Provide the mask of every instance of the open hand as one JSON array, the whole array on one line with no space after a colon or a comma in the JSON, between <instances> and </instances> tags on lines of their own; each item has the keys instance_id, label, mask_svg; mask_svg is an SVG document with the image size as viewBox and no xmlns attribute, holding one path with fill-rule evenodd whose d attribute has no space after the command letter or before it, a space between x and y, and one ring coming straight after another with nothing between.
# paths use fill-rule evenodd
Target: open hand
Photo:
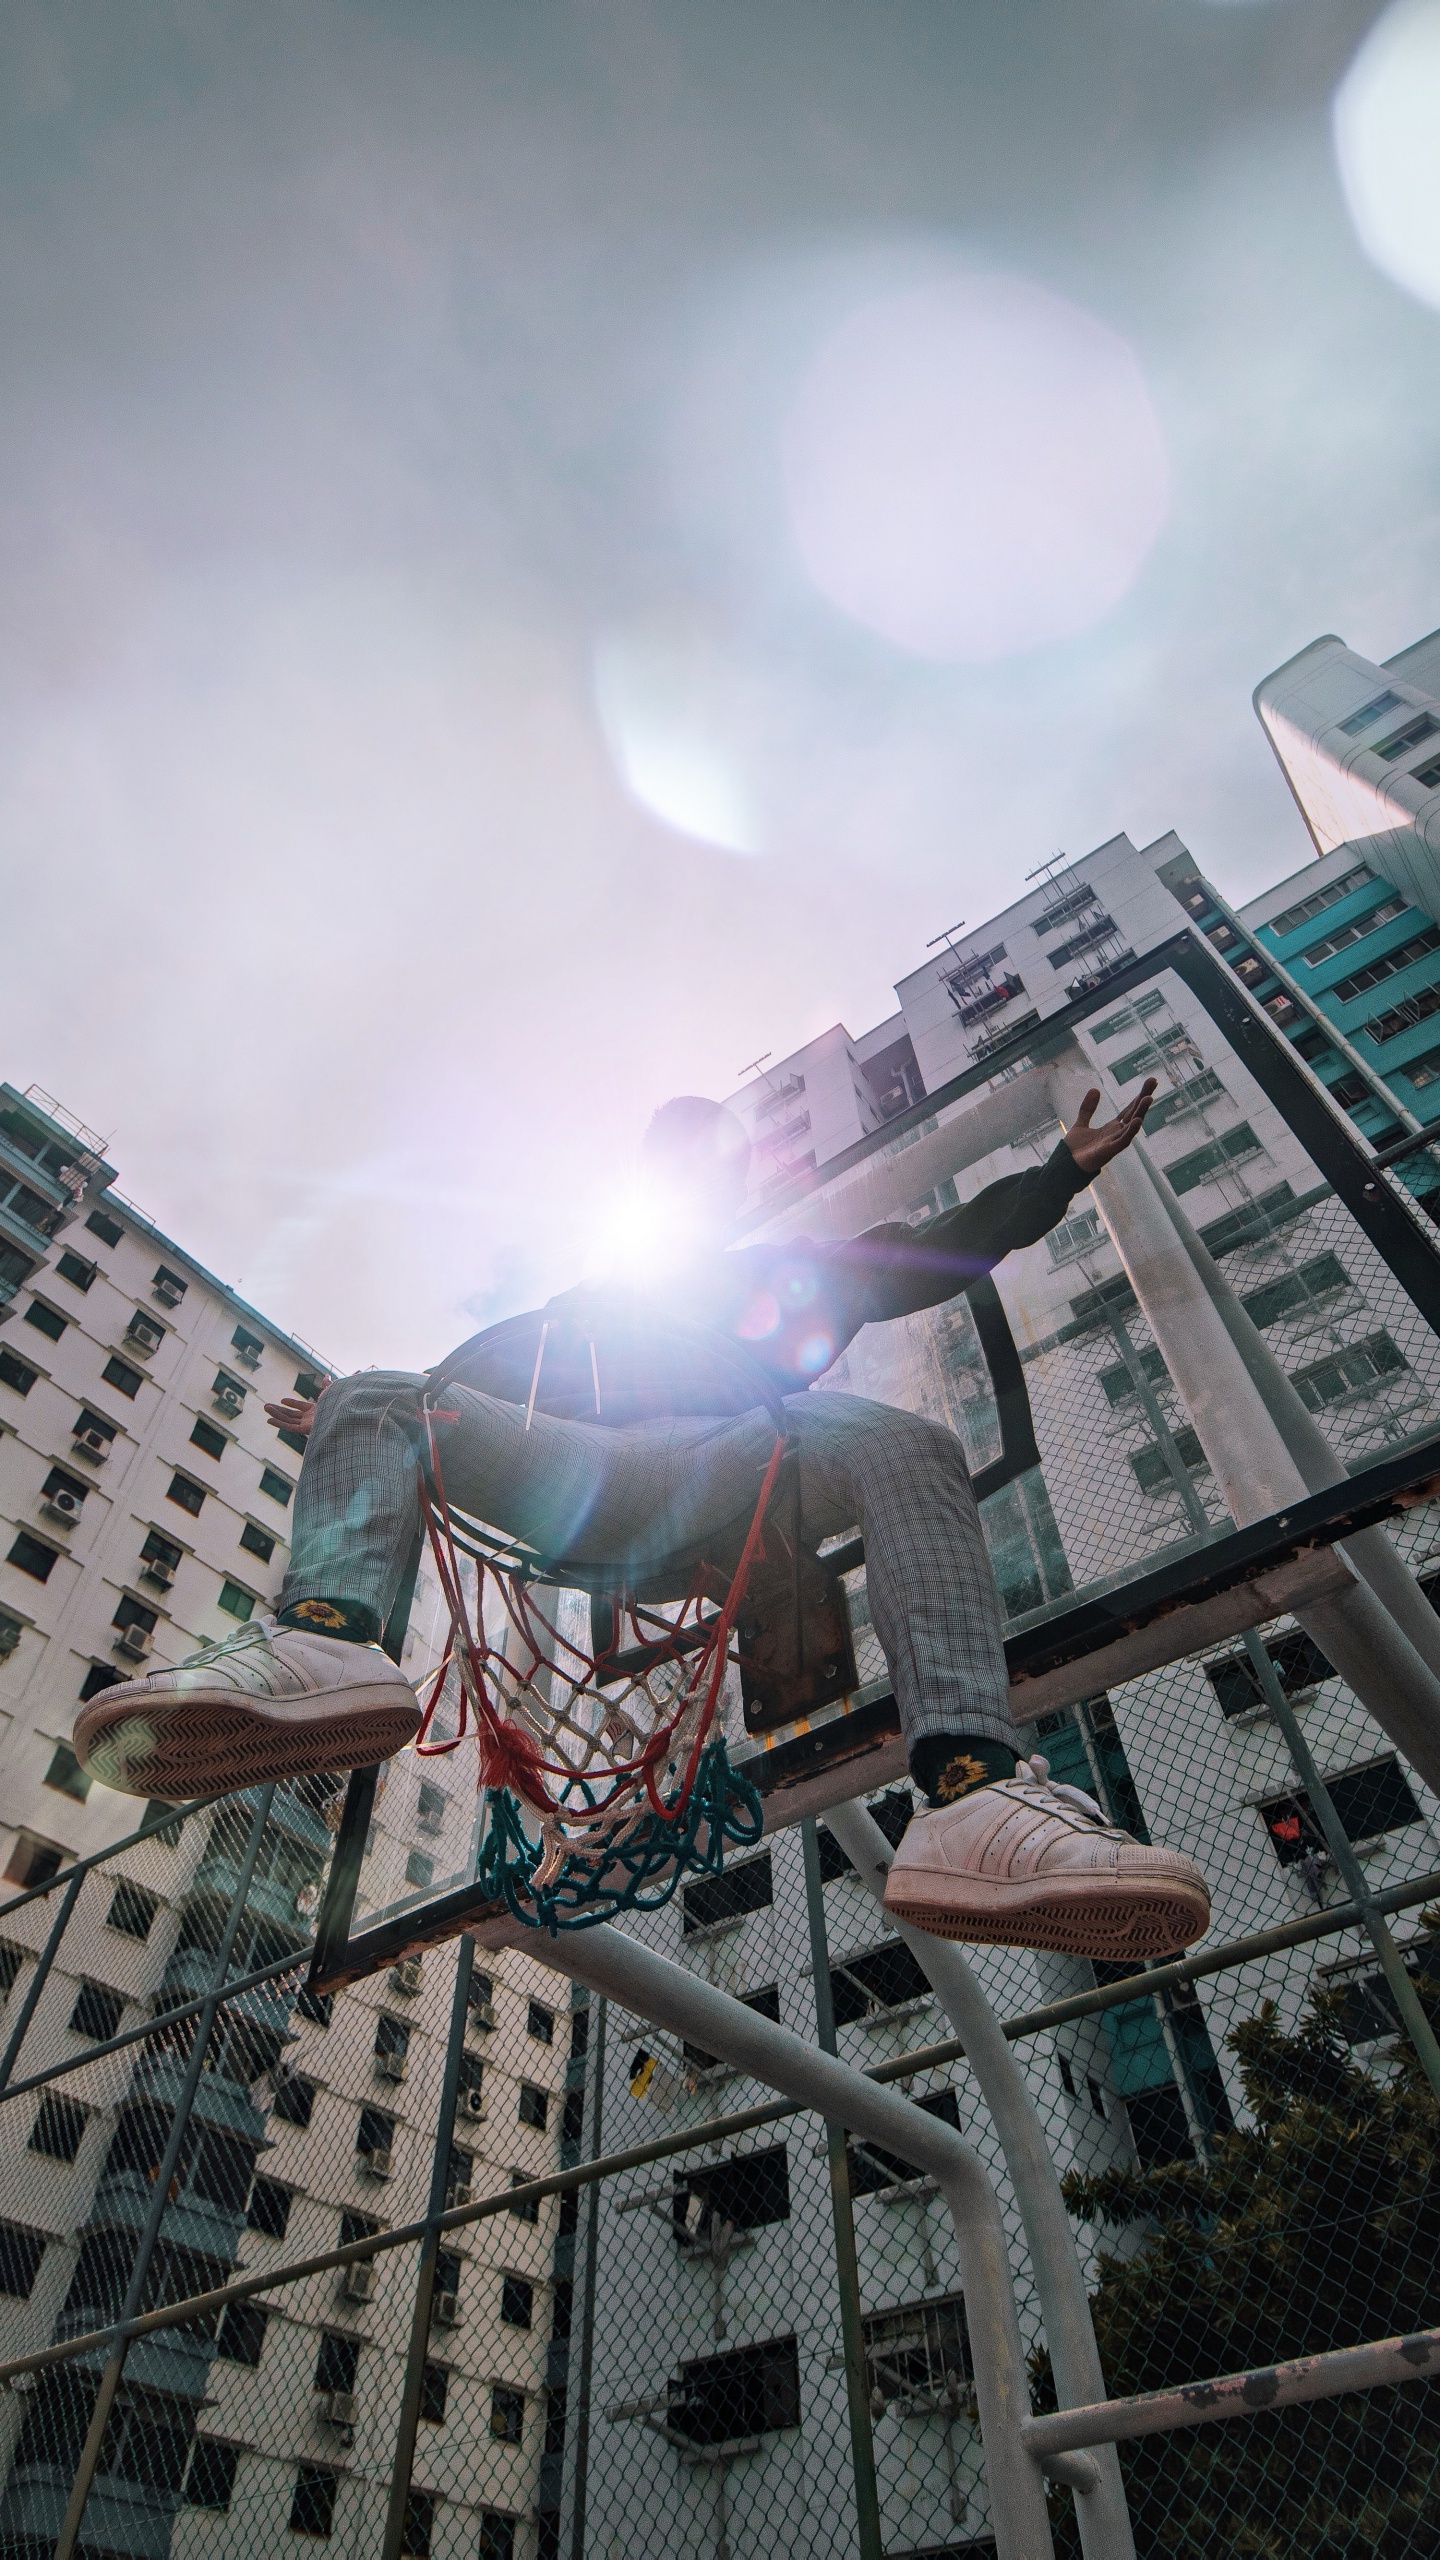
<instances>
[{"instance_id":1,"label":"open hand","mask_svg":"<svg viewBox=\"0 0 1440 2560\"><path fill-rule=\"evenodd\" d=\"M306 1398L291 1394L264 1406L266 1417L276 1429L286 1429L307 1437L314 1424L319 1398Z\"/></svg>"},{"instance_id":2,"label":"open hand","mask_svg":"<svg viewBox=\"0 0 1440 2560\"><path fill-rule=\"evenodd\" d=\"M1156 1091L1156 1079L1148 1078L1137 1095L1116 1117L1095 1127L1092 1120L1101 1098L1099 1088L1091 1088L1085 1095L1071 1125L1065 1133L1065 1142L1080 1172L1092 1176L1130 1145L1141 1128Z\"/></svg>"}]
</instances>

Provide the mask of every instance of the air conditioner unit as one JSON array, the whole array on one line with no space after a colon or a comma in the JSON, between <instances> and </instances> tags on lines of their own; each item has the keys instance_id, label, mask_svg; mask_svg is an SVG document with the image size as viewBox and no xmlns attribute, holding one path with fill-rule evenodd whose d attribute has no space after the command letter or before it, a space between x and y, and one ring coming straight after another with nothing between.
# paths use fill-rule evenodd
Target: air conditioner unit
<instances>
[{"instance_id":1,"label":"air conditioner unit","mask_svg":"<svg viewBox=\"0 0 1440 2560\"><path fill-rule=\"evenodd\" d=\"M163 1590L168 1590L173 1586L174 1574L171 1568L153 1559L143 1559L142 1564L142 1571L144 1578Z\"/></svg>"},{"instance_id":2,"label":"air conditioner unit","mask_svg":"<svg viewBox=\"0 0 1440 2560\"><path fill-rule=\"evenodd\" d=\"M184 1287L170 1280L157 1278L153 1285L153 1295L168 1307L174 1308L180 1305L185 1294Z\"/></svg>"},{"instance_id":3,"label":"air conditioner unit","mask_svg":"<svg viewBox=\"0 0 1440 2560\"><path fill-rule=\"evenodd\" d=\"M262 1352L259 1347L237 1345L232 1346L236 1360L253 1371L258 1368Z\"/></svg>"},{"instance_id":4,"label":"air conditioner unit","mask_svg":"<svg viewBox=\"0 0 1440 2560\"><path fill-rule=\"evenodd\" d=\"M351 2427L356 2421L356 2398L352 2392L341 2390L331 2390L317 2394L316 2415L320 2423L338 2427Z\"/></svg>"},{"instance_id":5,"label":"air conditioner unit","mask_svg":"<svg viewBox=\"0 0 1440 2560\"><path fill-rule=\"evenodd\" d=\"M387 2179L392 2175L393 2153L388 2149L377 2149L359 2155L359 2167L363 2173L378 2180Z\"/></svg>"},{"instance_id":6,"label":"air conditioner unit","mask_svg":"<svg viewBox=\"0 0 1440 2560\"><path fill-rule=\"evenodd\" d=\"M131 1624L118 1631L115 1638L115 1648L136 1660L143 1659L150 1649L151 1631L138 1624Z\"/></svg>"},{"instance_id":7,"label":"air conditioner unit","mask_svg":"<svg viewBox=\"0 0 1440 2560\"><path fill-rule=\"evenodd\" d=\"M403 1957L391 1968L389 1978L394 1988L403 1994L414 1994L420 1992L422 1976L422 1960L419 1955Z\"/></svg>"},{"instance_id":8,"label":"air conditioner unit","mask_svg":"<svg viewBox=\"0 0 1440 2560\"><path fill-rule=\"evenodd\" d=\"M487 2112L482 2092L478 2087L460 2092L457 2101L457 2123L481 2121Z\"/></svg>"},{"instance_id":9,"label":"air conditioner unit","mask_svg":"<svg viewBox=\"0 0 1440 2560\"><path fill-rule=\"evenodd\" d=\"M401 2082L408 2076L408 2061L406 2056L397 2052L382 2052L375 2055L375 2068L378 2076L388 2081Z\"/></svg>"},{"instance_id":10,"label":"air conditioner unit","mask_svg":"<svg viewBox=\"0 0 1440 2560\"><path fill-rule=\"evenodd\" d=\"M456 2327L460 2320L460 2306L458 2293L454 2291L439 2291L433 2295L431 2316L433 2325L441 2327Z\"/></svg>"},{"instance_id":11,"label":"air conditioner unit","mask_svg":"<svg viewBox=\"0 0 1440 2560\"><path fill-rule=\"evenodd\" d=\"M348 2300L356 2302L368 2302L374 2297L378 2276L378 2270L373 2260L355 2262L343 2271L339 2292Z\"/></svg>"},{"instance_id":12,"label":"air conditioner unit","mask_svg":"<svg viewBox=\"0 0 1440 2560\"><path fill-rule=\"evenodd\" d=\"M50 1516L72 1524L81 1518L84 1496L61 1487L44 1499L43 1508Z\"/></svg>"},{"instance_id":13,"label":"air conditioner unit","mask_svg":"<svg viewBox=\"0 0 1440 2560\"><path fill-rule=\"evenodd\" d=\"M469 2182L462 2184L451 2184L446 2191L446 2209L451 2210L467 2206L472 2199L473 2189Z\"/></svg>"},{"instance_id":14,"label":"air conditioner unit","mask_svg":"<svg viewBox=\"0 0 1440 2560\"><path fill-rule=\"evenodd\" d=\"M230 1419L238 1418L243 1410L243 1396L239 1388L222 1388L215 1391L213 1398L213 1407Z\"/></svg>"},{"instance_id":15,"label":"air conditioner unit","mask_svg":"<svg viewBox=\"0 0 1440 2560\"><path fill-rule=\"evenodd\" d=\"M110 1453L110 1441L106 1434L94 1428L76 1430L73 1436L74 1444L77 1452L95 1461L103 1461Z\"/></svg>"},{"instance_id":16,"label":"air conditioner unit","mask_svg":"<svg viewBox=\"0 0 1440 2560\"><path fill-rule=\"evenodd\" d=\"M159 1347L164 1339L164 1329L151 1323L144 1317L137 1314L126 1328L126 1342L144 1357Z\"/></svg>"},{"instance_id":17,"label":"air conditioner unit","mask_svg":"<svg viewBox=\"0 0 1440 2560\"><path fill-rule=\"evenodd\" d=\"M492 2031L497 2023L493 2004L485 2001L471 2003L468 2012L468 2024L485 2031Z\"/></svg>"}]
</instances>

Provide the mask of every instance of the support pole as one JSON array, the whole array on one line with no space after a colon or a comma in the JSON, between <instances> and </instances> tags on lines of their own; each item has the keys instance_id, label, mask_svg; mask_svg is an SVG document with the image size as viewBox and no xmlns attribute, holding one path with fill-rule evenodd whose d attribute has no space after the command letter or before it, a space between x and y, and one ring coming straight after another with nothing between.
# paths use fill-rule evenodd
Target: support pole
<instances>
[{"instance_id":1,"label":"support pole","mask_svg":"<svg viewBox=\"0 0 1440 2560\"><path fill-rule=\"evenodd\" d=\"M426 2229L420 2252L380 2560L399 2560L405 2546L405 2525L423 2394L426 2353L429 2342L435 2278L452 2147L475 1943L467 1933L459 1938L457 1964L432 2161Z\"/></svg>"},{"instance_id":2,"label":"support pole","mask_svg":"<svg viewBox=\"0 0 1440 2560\"><path fill-rule=\"evenodd\" d=\"M571 2547L571 2560L583 2560L586 2523L590 2445L590 2413L597 2284L600 2187L598 2179L590 2185L586 2210L586 2258L583 2290ZM591 2158L601 2157L608 2015L608 2002L602 1998L595 2004L596 2026L591 2075L594 2092L591 2134Z\"/></svg>"},{"instance_id":3,"label":"support pole","mask_svg":"<svg viewBox=\"0 0 1440 2560\"><path fill-rule=\"evenodd\" d=\"M630 2011L728 2062L733 2067L933 2176L953 2216L966 2304L997 2560L1054 2560L1041 2474L1022 2447L1020 2429L1028 2413L1028 2385L1001 2215L984 2169L973 2151L954 2130L607 1925L565 1932L555 1939L516 1926L507 1941Z\"/></svg>"},{"instance_id":4,"label":"support pole","mask_svg":"<svg viewBox=\"0 0 1440 2560\"><path fill-rule=\"evenodd\" d=\"M892 1921L938 1995L964 2050L1000 2143L1023 2222L1060 2408L1086 2405L1105 2396L1103 2373L1073 2231L1037 2110L998 2022L960 1946ZM1077 2521L1084 2560L1134 2560L1134 2542L1117 2454L1104 2447L1096 2455L1098 2477L1090 2491L1077 2497ZM894 1851L863 1803L856 1801L831 1809L824 1819L868 1893L883 1909L883 1893Z\"/></svg>"},{"instance_id":5,"label":"support pole","mask_svg":"<svg viewBox=\"0 0 1440 2560\"><path fill-rule=\"evenodd\" d=\"M196 2019L185 2076L174 2107L169 2135L155 2176L154 2195L137 2240L118 2323L130 2322L139 2311L198 2089L275 1789L271 1784L259 1794L220 1945L216 1954L205 2004ZM131 2340L122 2332L107 2357L52 2560L75 2560L80 2530L108 2424L121 2383Z\"/></svg>"},{"instance_id":6,"label":"support pole","mask_svg":"<svg viewBox=\"0 0 1440 2560\"><path fill-rule=\"evenodd\" d=\"M857 2517L857 2547L861 2560L882 2560L883 2551L847 2143L843 2125L829 2118L825 2126ZM800 1825L802 1843L818 2042L821 2052L835 2057L838 2052L816 1823L809 1818Z\"/></svg>"},{"instance_id":7,"label":"support pole","mask_svg":"<svg viewBox=\"0 0 1440 2560\"><path fill-rule=\"evenodd\" d=\"M77 1900L84 1873L78 1868L66 1886L43 1947L39 1954L12 2032L0 2061L0 2091L7 2086Z\"/></svg>"}]
</instances>

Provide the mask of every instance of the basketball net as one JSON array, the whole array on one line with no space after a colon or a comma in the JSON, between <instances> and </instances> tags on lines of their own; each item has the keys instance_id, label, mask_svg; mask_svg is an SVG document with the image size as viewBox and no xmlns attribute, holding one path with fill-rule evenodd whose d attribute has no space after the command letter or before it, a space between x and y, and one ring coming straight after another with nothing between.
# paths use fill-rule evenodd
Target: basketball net
<instances>
[{"instance_id":1,"label":"basketball net","mask_svg":"<svg viewBox=\"0 0 1440 2560\"><path fill-rule=\"evenodd\" d=\"M605 1920L623 1908L658 1908L686 1872L720 1870L725 1842L747 1843L759 1838L763 1814L757 1792L729 1766L723 1738L714 1732L735 1620L764 1541L766 1515L787 1446L778 1434L763 1476L748 1534L723 1599L706 1609L715 1570L700 1562L677 1615L665 1617L622 1590L615 1596L609 1644L591 1653L562 1631L538 1599L535 1571L475 1555L477 1580L472 1618L433 1425L444 1416L426 1401L422 1407L429 1461L419 1477L422 1514L449 1624L448 1651L431 1681L414 1747L422 1757L448 1753L467 1737L472 1715L489 1812L477 1875L526 1925L573 1926ZM454 1736L432 1739L432 1724L452 1666L459 1677L459 1712Z\"/></svg>"}]
</instances>

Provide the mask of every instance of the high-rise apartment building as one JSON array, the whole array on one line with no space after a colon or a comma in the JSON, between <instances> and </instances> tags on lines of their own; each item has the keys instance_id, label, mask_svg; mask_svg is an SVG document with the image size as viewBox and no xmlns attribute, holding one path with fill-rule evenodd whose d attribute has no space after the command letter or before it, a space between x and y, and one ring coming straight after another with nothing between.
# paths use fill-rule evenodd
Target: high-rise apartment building
<instances>
[{"instance_id":1,"label":"high-rise apartment building","mask_svg":"<svg viewBox=\"0 0 1440 2560\"><path fill-rule=\"evenodd\" d=\"M265 1423L264 1400L311 1387L325 1362L218 1280L117 1192L103 1143L47 1096L0 1090L0 1848L8 1899L131 1833L147 1808L89 1780L67 1740L78 1700L223 1634L271 1602L281 1577L302 1444ZM574 2019L552 1976L520 1955L492 1958L473 1980L456 2118L442 2127L438 2103L456 1960L442 1948L330 2000L303 1993L303 1964L331 1843L325 1780L277 1791L261 1837L232 1974L297 1955L296 1969L250 1992L216 2037L161 2230L157 2280L190 2291L424 2214L437 2142L450 2202L550 2168L572 2135L565 2092ZM0 2109L0 2343L87 2332L114 2314L185 2068L185 2032L163 2028L98 2063L87 2053L205 1990L245 1855L254 1797L177 1820L86 1876L23 2046L24 2071L71 2060L74 2070ZM85 2548L147 2560L209 2552L219 2510L258 2552L286 2533L367 2550L383 2510L415 2260L411 2249L226 2316L215 2335L176 2330L136 2349L86 2518ZM421 2413L415 2530L435 2552L533 2560L559 2492L543 2475L568 2330L567 2239L554 2203L481 2224L442 2252ZM46 2376L0 2410L0 2555L30 2560L54 2547L102 2358ZM463 1862L473 1819L446 1762L405 1755L387 1774L364 1863L364 1906L420 1893ZM54 1898L22 1904L0 1927L0 2038L10 2034L45 1944ZM438 1592L421 1579L405 1662L417 1679L437 1657Z\"/></svg>"}]
</instances>

